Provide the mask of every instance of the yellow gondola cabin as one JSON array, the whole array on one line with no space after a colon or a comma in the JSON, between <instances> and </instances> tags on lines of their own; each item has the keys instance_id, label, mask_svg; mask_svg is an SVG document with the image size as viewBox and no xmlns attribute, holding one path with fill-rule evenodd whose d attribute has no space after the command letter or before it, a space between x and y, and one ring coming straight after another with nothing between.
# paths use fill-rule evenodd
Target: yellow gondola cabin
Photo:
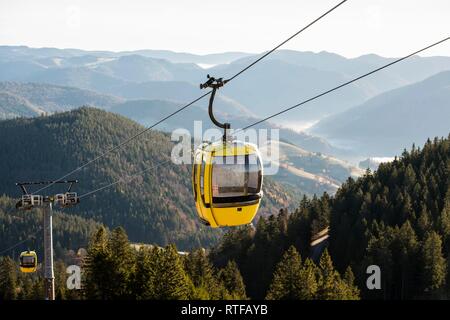
<instances>
[{"instance_id":1,"label":"yellow gondola cabin","mask_svg":"<svg viewBox=\"0 0 450 320\"><path fill-rule=\"evenodd\" d=\"M230 128L230 123L221 123L215 119L213 112L213 103L217 89L229 81L208 76L208 80L200 85L200 89L211 88L208 110L209 117L214 124L220 128L224 129L223 140L216 142L204 143L195 151L194 158L192 184L197 213L203 223L214 228L220 227L246 225L252 222L258 210L262 196L263 167L260 154L256 145L249 143L237 141L231 141L227 133Z\"/></svg>"},{"instance_id":2,"label":"yellow gondola cabin","mask_svg":"<svg viewBox=\"0 0 450 320\"><path fill-rule=\"evenodd\" d=\"M33 251L26 251L21 253L20 258L20 268L21 272L26 273L31 273L36 271L37 267L37 254Z\"/></svg>"},{"instance_id":3,"label":"yellow gondola cabin","mask_svg":"<svg viewBox=\"0 0 450 320\"><path fill-rule=\"evenodd\" d=\"M193 189L197 212L201 220L207 225L212 227L237 226L251 223L258 210L262 196L262 182L263 178L262 163L259 151L255 145L237 141L232 142L222 141L214 143L204 143L195 151L193 170Z\"/></svg>"}]
</instances>

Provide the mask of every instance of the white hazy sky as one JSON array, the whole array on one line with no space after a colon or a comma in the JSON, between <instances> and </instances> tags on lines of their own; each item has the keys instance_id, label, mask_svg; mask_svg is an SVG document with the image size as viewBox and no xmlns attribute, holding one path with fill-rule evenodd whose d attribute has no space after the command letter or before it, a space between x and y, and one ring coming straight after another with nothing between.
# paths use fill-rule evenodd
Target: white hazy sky
<instances>
[{"instance_id":1,"label":"white hazy sky","mask_svg":"<svg viewBox=\"0 0 450 320\"><path fill-rule=\"evenodd\" d=\"M260 52L267 50L339 2L341 0L226 0L222 1L206 0L52 0L27 1L23 0L0 0L0 45L25 45L33 47L51 47L117 51L141 49L163 49L201 54L228 51ZM350 0L283 48L305 51L329 51L352 57L368 53L374 53L386 56L399 56L450 35L450 0ZM450 55L450 41L423 55Z\"/></svg>"}]
</instances>

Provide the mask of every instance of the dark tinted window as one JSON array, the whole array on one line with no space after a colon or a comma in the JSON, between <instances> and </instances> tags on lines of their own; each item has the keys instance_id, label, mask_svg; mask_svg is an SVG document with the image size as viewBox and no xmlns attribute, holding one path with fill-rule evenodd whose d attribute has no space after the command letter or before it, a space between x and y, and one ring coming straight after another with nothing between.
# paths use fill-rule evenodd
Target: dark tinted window
<instances>
[{"instance_id":1,"label":"dark tinted window","mask_svg":"<svg viewBox=\"0 0 450 320\"><path fill-rule=\"evenodd\" d=\"M214 198L240 197L258 194L260 192L261 184L261 176L262 174L259 159L256 155L252 154L251 155L237 156L214 157L212 163L212 194Z\"/></svg>"}]
</instances>

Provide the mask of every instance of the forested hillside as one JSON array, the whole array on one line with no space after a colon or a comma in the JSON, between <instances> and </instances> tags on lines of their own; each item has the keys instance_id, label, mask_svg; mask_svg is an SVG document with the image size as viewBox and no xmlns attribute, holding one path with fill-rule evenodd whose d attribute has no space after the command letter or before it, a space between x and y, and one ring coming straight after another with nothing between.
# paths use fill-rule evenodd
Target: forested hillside
<instances>
[{"instance_id":1,"label":"forested hillside","mask_svg":"<svg viewBox=\"0 0 450 320\"><path fill-rule=\"evenodd\" d=\"M342 268L348 264L352 265L360 284L364 283L362 278L367 264L378 264L383 271L384 292L365 292L366 297L387 298L439 298L448 297L450 286L448 266L450 254L450 139L427 141L422 149L414 148L409 152L404 152L401 158L390 163L382 164L374 174L368 174L363 178L355 181L351 179L343 185L332 202L330 225L331 229L330 250L338 267Z\"/></svg>"},{"instance_id":2,"label":"forested hillside","mask_svg":"<svg viewBox=\"0 0 450 320\"><path fill-rule=\"evenodd\" d=\"M84 218L91 218L110 227L123 226L127 231L132 241L139 242L156 243L160 245L175 243L183 250L194 247L207 246L217 240L222 231L205 227L198 222L191 193L191 180L190 165L175 165L169 159L173 145L168 135L157 131L152 131L133 141L120 151L98 161L71 176L80 181L73 189L81 194L88 192L166 161L166 163L154 170L150 170L128 183L121 183L83 199L77 208L67 210L67 214L77 214ZM20 191L14 184L19 181L35 181L56 179L96 156L101 152L144 129L140 125L123 117L95 109L83 108L73 111L40 118L7 120L0 122L0 136L9 138L0 140L0 192L12 197L20 196ZM265 215L276 212L280 206L287 206L295 204L295 190L290 191L269 179L265 179L265 195L260 214ZM45 191L52 193L64 191L53 186ZM21 230L25 235L28 230Z\"/></svg>"},{"instance_id":3,"label":"forested hillside","mask_svg":"<svg viewBox=\"0 0 450 320\"><path fill-rule=\"evenodd\" d=\"M83 263L84 271L83 290L74 297L60 292L68 298L113 299L125 297L140 299L226 299L230 298L305 299L412 299L447 298L449 293L450 217L450 139L436 139L427 142L423 148L414 148L391 163L381 164L376 172L367 171L364 176L356 180L349 178L334 196L304 197L295 211L282 210L277 214L260 218L255 229L248 226L230 229L208 255L202 250L191 251L187 256L178 254L175 246L171 245L164 249L156 247L150 249L143 245L139 251L131 247L124 229L115 229L112 234L92 221L70 216L77 212L85 216L91 216L112 227L111 217L98 211L77 208L73 213L60 215L60 221L55 220L55 229L66 234L55 236L62 245L76 242L97 230L91 239L87 256ZM23 276L14 276L14 262L4 257L0 281L5 284L0 292L6 298L14 291L6 288L25 286L28 294L16 297L39 296L39 273L26 281ZM5 223L5 233L14 232L13 226L36 224L36 220L29 214L10 213L0 216ZM321 255L313 257L310 243L313 236L328 227L330 231L329 246ZM367 291L365 284L367 278L366 267L374 264L380 266L382 273L382 290ZM115 202L119 207L114 211L109 207L109 213L128 212L125 207L135 208L137 201L128 185L117 189L128 202ZM98 110L82 109L75 112L58 115L60 125L75 115L95 112L98 119L109 119L110 124L122 119ZM157 212L149 210L150 215L132 217L146 226L148 220L161 219ZM276 193L265 197L273 201L272 206L283 207L282 202L273 200L285 191L274 189L271 181L269 190ZM187 245L186 239L167 237L166 242L182 242L187 248L201 243L201 239ZM114 196L106 192L105 199L95 199L98 208ZM192 222L201 237L214 236ZM118 221L133 232L138 227L123 220ZM12 199L2 198L2 204L6 209L12 206ZM162 133L150 133L150 139L166 139ZM90 172L90 179L100 178L97 169ZM169 200L160 196L159 200L170 204ZM163 232L167 232L168 226L161 225ZM14 122L34 121L21 119Z\"/></svg>"},{"instance_id":4,"label":"forested hillside","mask_svg":"<svg viewBox=\"0 0 450 320\"><path fill-rule=\"evenodd\" d=\"M450 139L429 140L422 149L414 148L391 163L382 164L375 173L369 171L356 181L350 177L333 198L325 193L322 197L304 198L295 211L281 210L278 214L260 218L255 229L249 226L230 229L208 254L201 249L190 251L187 255L178 252L173 244L165 248L141 246L138 251L131 245L124 230L118 227L110 233L100 226L91 238L86 257L81 263L84 269L83 290L75 294L57 290L60 298L119 299L243 299L248 298L287 299L412 299L447 298L450 290L449 272L450 242ZM0 295L5 298L43 297L39 280L40 274L29 276L17 275L14 261L4 257L2 264ZM319 256L313 257L310 242L313 236L330 227L329 245ZM375 264L381 267L382 290L366 290L367 266ZM83 227L84 220L78 220L79 228L65 228L76 235L93 229ZM15 214L1 219L19 219L20 215ZM3 198L4 206L11 206L11 200ZM58 281L64 281L64 275L60 273Z\"/></svg>"},{"instance_id":5,"label":"forested hillside","mask_svg":"<svg viewBox=\"0 0 450 320\"><path fill-rule=\"evenodd\" d=\"M293 244L304 259L311 255L310 244L311 236L328 226L330 227L329 250L331 258L340 274L347 274L350 266L363 298L391 299L438 298L448 298L450 287L449 270L450 246L450 139L429 140L422 149L414 148L391 163L382 164L375 173L367 172L365 176L356 180L349 178L332 198L326 194L319 198L303 199L299 207L292 214L282 210L279 215L259 220L256 231L249 228L234 229L227 233L221 242L212 252L211 257L217 266L222 266L232 260L236 261L240 269L250 298L262 298L269 292L271 277L284 252ZM373 264L379 265L382 271L382 290L366 290L366 267ZM304 276L304 268L299 267L296 274L304 281L298 285L314 288L314 280ZM298 260L292 251L284 260ZM337 279L334 286L339 287Z\"/></svg>"}]
</instances>

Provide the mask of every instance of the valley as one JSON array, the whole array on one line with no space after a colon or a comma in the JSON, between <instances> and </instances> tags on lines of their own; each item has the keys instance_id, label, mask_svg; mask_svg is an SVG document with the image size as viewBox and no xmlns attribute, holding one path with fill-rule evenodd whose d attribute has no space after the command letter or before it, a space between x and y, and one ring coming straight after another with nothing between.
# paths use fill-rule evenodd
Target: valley
<instances>
[{"instance_id":1,"label":"valley","mask_svg":"<svg viewBox=\"0 0 450 320\"><path fill-rule=\"evenodd\" d=\"M143 126L151 125L198 95L198 83L203 82L205 71L197 64L210 64L207 72L227 76L256 57L252 54L234 53L200 56L165 51L97 52L79 50L19 48L3 46L0 50L0 64L3 71L0 80L0 119L14 119L0 122L3 136L15 137L10 141L3 141L2 150L6 150L14 162L4 159L1 188L4 194L15 198L14 180L20 172L29 178L38 168L42 178L56 175L72 165L88 160L100 150L139 130L139 125L116 115L131 119ZM356 178L362 176L366 168L377 169L379 162L371 161L366 164L365 159L398 155L399 146L424 142L427 136L445 135L448 125L442 116L450 77L448 72L434 73L450 68L450 59L442 57L428 58L415 57L414 64L394 67L384 74L378 74L344 90L343 98L331 96L311 104L275 121L259 123L255 129L279 130L280 141L268 141L279 149L280 158L271 164L278 166L277 175L267 177L261 216L269 216L281 207L294 208L303 195L333 194L349 177ZM214 243L220 234L205 230L195 222L190 201L189 168L173 168L149 174L139 180L141 184L119 185L82 205L82 216L113 228L117 224L125 224L131 240L161 244L174 241L183 248ZM224 88L217 96L217 115L233 124L233 128L243 128L275 109L307 97L390 59L377 56L366 56L350 59L326 52L315 53L281 50L256 67L253 73L243 76L238 85ZM164 159L172 143L168 134L180 127L192 133L194 121L202 121L204 131L212 126L206 112L207 99L192 106L190 110L168 120L156 129L163 131L150 134L151 139L130 153L119 153L104 162L110 169L101 171L101 165L81 174L80 178L95 176L88 185L80 185L80 192L93 188L102 181L112 181L133 172ZM26 170L13 164L24 162L25 157L13 143L25 138L31 152L37 152L36 145L42 145L44 136L53 147L48 150L54 157L37 157L37 168ZM135 210L150 210L152 218L135 217ZM169 181L156 187L151 181L166 174ZM189 227L175 237L169 235L187 221ZM412 106L413 101L432 106L436 112ZM171 182L172 172L183 175L184 182ZM181 208L171 217L164 217L163 212L176 207ZM408 112L411 119L421 119L421 123L408 122L401 114ZM169 197L175 193L183 198L181 206ZM298 131L298 121L309 124L306 131ZM154 202L158 194L169 195L166 200ZM138 199L142 187L149 199ZM114 113L107 113L81 106L88 106ZM99 205L103 208L95 211L87 208ZM103 130L90 131L100 124ZM148 232L148 222L156 229ZM100 139L101 143L92 144L93 139ZM124 203L133 204L125 210ZM414 134L409 131L423 128ZM47 166L39 164L44 159ZM407 71L414 67L417 72ZM343 146L338 141L347 141Z\"/></svg>"}]
</instances>

